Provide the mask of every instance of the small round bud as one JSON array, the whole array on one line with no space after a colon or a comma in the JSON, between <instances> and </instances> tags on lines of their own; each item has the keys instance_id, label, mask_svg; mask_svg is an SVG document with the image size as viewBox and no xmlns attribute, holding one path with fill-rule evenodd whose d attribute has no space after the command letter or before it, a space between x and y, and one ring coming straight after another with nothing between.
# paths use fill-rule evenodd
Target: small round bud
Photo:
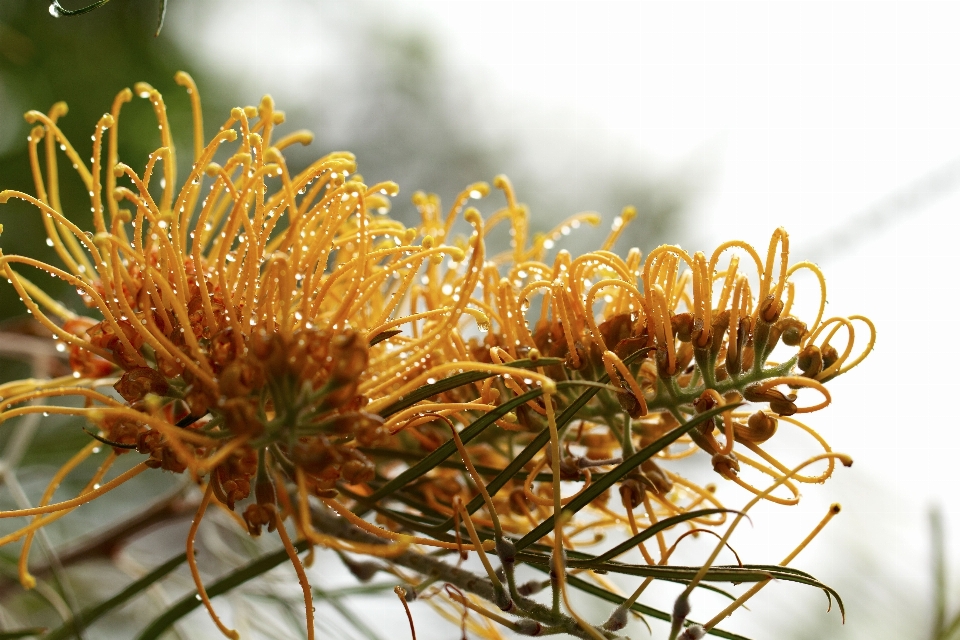
<instances>
[{"instance_id":1,"label":"small round bud","mask_svg":"<svg viewBox=\"0 0 960 640\"><path fill-rule=\"evenodd\" d=\"M701 625L694 624L687 628L678 638L678 640L699 640L706 635L706 632Z\"/></svg>"},{"instance_id":2,"label":"small round bud","mask_svg":"<svg viewBox=\"0 0 960 640\"><path fill-rule=\"evenodd\" d=\"M515 544L507 538L500 537L496 541L496 552L502 563L507 564L512 564L515 562L517 550Z\"/></svg>"},{"instance_id":3,"label":"small round bud","mask_svg":"<svg viewBox=\"0 0 960 640\"><path fill-rule=\"evenodd\" d=\"M618 631L624 628L628 623L627 609L622 606L618 606L611 614L607 621L602 625L603 629L610 631Z\"/></svg>"}]
</instances>

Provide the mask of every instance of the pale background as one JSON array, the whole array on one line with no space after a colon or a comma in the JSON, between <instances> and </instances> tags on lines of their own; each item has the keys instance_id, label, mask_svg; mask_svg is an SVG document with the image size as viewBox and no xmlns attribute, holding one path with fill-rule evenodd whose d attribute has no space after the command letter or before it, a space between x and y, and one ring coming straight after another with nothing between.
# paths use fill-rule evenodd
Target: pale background
<instances>
[{"instance_id":1,"label":"pale background","mask_svg":"<svg viewBox=\"0 0 960 640\"><path fill-rule=\"evenodd\" d=\"M867 314L879 328L876 350L862 366L830 384L834 405L809 420L836 449L850 453L857 463L822 487L807 488L801 507L766 509L754 517L755 528L737 544L746 562L778 562L836 500L845 510L795 563L840 590L849 603L848 622L841 628L836 612L825 614L823 595L795 585L773 585L725 626L754 638L927 638L931 604L928 510L938 504L946 516L949 568L960 575L960 500L957 495L960 449L953 368L960 348L955 302L958 287L955 244L960 178L960 3L752 2L382 2L346 3L169 0L166 33L196 55L197 66L230 82L238 103L253 103L266 91L293 115L292 127L314 126L301 118L322 100L325 109L350 108L349 88L371 71L359 35L374 31L418 33L433 43L449 96L479 136L512 149L504 170L531 173L542 189L554 184L570 203L540 214L553 219L587 208L601 208L608 221L619 212L597 190L597 172L611 166L655 183L689 175L693 199L678 238L688 250L710 249L721 241L738 236L764 247L775 226L789 229L793 258L818 260L829 281L828 314ZM407 637L406 621L397 602L381 600L372 608L358 600L355 608L394 638ZM418 629L424 638L450 638L458 631L432 622ZM344 138L343 131L320 131L317 144ZM429 175L430 155L409 159ZM703 619L711 609L695 600L693 617ZM953 607L960 605L960 580L952 580ZM433 186L402 184L404 200L417 188Z\"/></svg>"}]
</instances>

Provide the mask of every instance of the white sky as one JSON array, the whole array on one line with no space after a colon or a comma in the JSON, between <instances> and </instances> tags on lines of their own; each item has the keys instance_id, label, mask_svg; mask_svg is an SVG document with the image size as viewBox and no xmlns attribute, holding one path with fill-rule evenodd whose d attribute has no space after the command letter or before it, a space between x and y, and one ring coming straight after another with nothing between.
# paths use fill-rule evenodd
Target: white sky
<instances>
[{"instance_id":1,"label":"white sky","mask_svg":"<svg viewBox=\"0 0 960 640\"><path fill-rule=\"evenodd\" d=\"M477 100L492 105L490 126L549 152L550 144L593 151L600 139L608 153L638 158L653 167L672 165L697 156L713 156L719 169L698 206L695 238L702 249L735 236L764 246L776 225L791 231L796 261L817 248L817 239L895 191L960 155L960 3L698 2L440 2L372 3L362 16L420 23L441 42L449 65L484 93ZM870 547L873 526L894 526L879 552L906 584L926 590L927 539L925 509L934 502L946 508L953 567L960 567L960 501L956 497L960 437L952 403L956 389L943 367L958 361L955 223L960 196L949 195L882 228L874 222L857 231L864 238L819 257L829 281L829 311L843 315L862 313L876 321L879 332L876 352L858 369L831 383L835 406L810 420L836 448L851 453L857 462L848 479L809 490L815 504L798 520L771 514L785 527L809 527L837 492L845 496L845 511L821 544L860 537ZM275 81L274 95L303 81L330 52L311 35L323 14L304 11L311 3L296 2L292 12L282 10L283 3L236 2L215 30L224 36L204 43L220 65L243 65L258 87ZM887 612L886 619L906 626L914 613ZM841 637L858 637L855 620ZM874 486L870 497L848 488ZM242 51L242 60L230 61L228 51ZM820 600L807 614L820 616ZM777 525L758 521L757 530ZM818 570L814 559L803 568Z\"/></svg>"}]
</instances>

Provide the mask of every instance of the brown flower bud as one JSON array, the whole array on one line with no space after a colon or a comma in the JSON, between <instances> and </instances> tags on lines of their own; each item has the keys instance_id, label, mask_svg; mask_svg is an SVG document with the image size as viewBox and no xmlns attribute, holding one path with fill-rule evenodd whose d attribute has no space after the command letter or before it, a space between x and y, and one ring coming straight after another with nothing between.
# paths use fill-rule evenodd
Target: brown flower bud
<instances>
[{"instance_id":1,"label":"brown flower bud","mask_svg":"<svg viewBox=\"0 0 960 640\"><path fill-rule=\"evenodd\" d=\"M643 501L645 490L641 484L637 479L631 477L624 480L621 484L619 489L621 497L622 504L626 507L633 509L638 507Z\"/></svg>"},{"instance_id":2,"label":"brown flower bud","mask_svg":"<svg viewBox=\"0 0 960 640\"><path fill-rule=\"evenodd\" d=\"M773 295L768 295L761 304L759 310L759 317L768 324L772 324L777 321L784 307L783 300L775 299Z\"/></svg>"},{"instance_id":3,"label":"brown flower bud","mask_svg":"<svg viewBox=\"0 0 960 640\"><path fill-rule=\"evenodd\" d=\"M776 322L774 326L774 331L782 340L787 346L798 346L807 332L807 325L793 316L785 316Z\"/></svg>"},{"instance_id":4,"label":"brown flower bud","mask_svg":"<svg viewBox=\"0 0 960 640\"><path fill-rule=\"evenodd\" d=\"M688 313L675 314L671 318L671 327L674 336L682 342L686 343L691 341L693 333L694 321L692 314Z\"/></svg>"},{"instance_id":5,"label":"brown flower bud","mask_svg":"<svg viewBox=\"0 0 960 640\"><path fill-rule=\"evenodd\" d=\"M258 504L249 504L243 514L243 518L251 535L255 537L261 535L261 530L264 525L268 525L268 530L272 531L275 526L274 523L275 511L269 507L265 507Z\"/></svg>"},{"instance_id":6,"label":"brown flower bud","mask_svg":"<svg viewBox=\"0 0 960 640\"><path fill-rule=\"evenodd\" d=\"M803 376L811 378L815 377L823 370L824 366L823 354L819 348L815 345L809 345L798 353L797 365Z\"/></svg>"},{"instance_id":7,"label":"brown flower bud","mask_svg":"<svg viewBox=\"0 0 960 640\"><path fill-rule=\"evenodd\" d=\"M617 398L621 407L629 414L631 418L640 418L643 414L643 407L637 398L631 392L621 392L617 394Z\"/></svg>"},{"instance_id":8,"label":"brown flower bud","mask_svg":"<svg viewBox=\"0 0 960 640\"><path fill-rule=\"evenodd\" d=\"M758 444L764 442L773 436L776 432L778 424L777 419L761 411L757 411L749 417L746 425L739 423L734 423L735 440L742 442L749 442Z\"/></svg>"},{"instance_id":9,"label":"brown flower bud","mask_svg":"<svg viewBox=\"0 0 960 640\"><path fill-rule=\"evenodd\" d=\"M671 491L673 487L673 483L662 469L658 466L654 460L650 459L641 464L640 468L643 474L647 479L658 494L663 495Z\"/></svg>"},{"instance_id":10,"label":"brown flower bud","mask_svg":"<svg viewBox=\"0 0 960 640\"><path fill-rule=\"evenodd\" d=\"M714 470L721 475L729 479L736 477L740 470L739 464L735 454L731 452L728 454L715 454L711 460Z\"/></svg>"},{"instance_id":11,"label":"brown flower bud","mask_svg":"<svg viewBox=\"0 0 960 640\"><path fill-rule=\"evenodd\" d=\"M258 436L264 431L264 426L259 417L255 400L244 398L229 398L219 407L223 414L226 428L236 435L248 434L254 437Z\"/></svg>"},{"instance_id":12,"label":"brown flower bud","mask_svg":"<svg viewBox=\"0 0 960 640\"><path fill-rule=\"evenodd\" d=\"M823 360L823 368L826 369L833 365L839 358L839 353L834 347L826 343L821 349L821 353Z\"/></svg>"},{"instance_id":13,"label":"brown flower bud","mask_svg":"<svg viewBox=\"0 0 960 640\"><path fill-rule=\"evenodd\" d=\"M354 452L350 459L341 466L341 471L343 479L350 484L361 484L372 480L375 476L375 466L370 460L358 452Z\"/></svg>"},{"instance_id":14,"label":"brown flower bud","mask_svg":"<svg viewBox=\"0 0 960 640\"><path fill-rule=\"evenodd\" d=\"M169 389L169 385L166 380L157 370L147 367L136 367L127 371L114 386L118 393L129 402L137 402L150 392L161 396L166 395Z\"/></svg>"}]
</instances>

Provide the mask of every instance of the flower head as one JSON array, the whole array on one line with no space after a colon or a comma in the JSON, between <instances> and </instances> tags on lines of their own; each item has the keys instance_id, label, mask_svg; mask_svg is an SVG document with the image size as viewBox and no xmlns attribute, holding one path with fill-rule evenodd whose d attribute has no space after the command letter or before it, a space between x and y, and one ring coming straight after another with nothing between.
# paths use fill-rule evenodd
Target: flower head
<instances>
[{"instance_id":1,"label":"flower head","mask_svg":"<svg viewBox=\"0 0 960 640\"><path fill-rule=\"evenodd\" d=\"M708 255L668 245L621 258L609 250L636 211L625 209L602 248L575 256L564 249L547 258L560 238L600 219L591 213L574 216L549 233L530 237L528 216L505 177L495 179L507 205L486 219L467 202L489 194L484 182L465 188L444 217L435 195L414 194L422 223L409 229L387 215L395 183L365 184L350 153L329 153L294 175L285 164L284 148L313 139L303 131L277 139L274 130L285 119L268 96L256 107L236 108L211 140L205 139L198 92L188 74L176 76L191 96L194 128L193 165L185 180L177 182L176 156L163 98L146 83L134 88L156 111L161 143L139 173L116 157L120 112L134 92L123 90L94 130L91 162L86 164L56 125L66 106L27 114L36 194L0 191L0 203L18 197L38 209L61 267L18 255L0 255L0 266L34 317L69 350L72 377L3 384L0 423L26 413L53 412L84 417L100 430L92 436L112 449L81 496L49 505L56 484L97 449L93 442L61 468L37 508L0 513L0 517L33 516L33 521L0 541L24 540L20 566L23 585L32 586L26 563L35 530L150 468L190 474L205 491L186 544L199 595L225 635L236 636L214 614L193 559L193 540L207 506L220 504L253 536L276 529L298 573L306 602L308 633L313 634L311 588L283 520L309 543L381 558L443 579L521 617L514 630L535 635L545 629L591 638L609 637L622 627L629 609L688 533L724 524L727 514L712 485L700 486L671 468L673 461L702 452L715 472L755 495L698 573L686 575L687 593L702 579L745 511L761 498L791 505L799 500L798 482L823 482L845 458L794 415L821 410L831 401L824 383L858 365L872 348L875 327L863 316L823 318L827 285L818 267L805 261L790 265L787 232L775 230L765 255L743 241L727 241ZM549 571L556 604L567 599L567 566L631 571L649 577L603 626L588 625L566 602L568 615L529 600L534 588L515 584L513 567L521 560ZM94 229L84 232L66 216L59 198L58 147L72 163L90 196ZM768 447L782 421L808 433L822 452L797 465L783 463ZM26 265L75 286L94 317L80 317L46 295L21 272ZM455 570L438 560L408 560L410 547L478 553L488 579ZM795 317L796 279L809 270L819 283L819 302L812 320ZM511 225L511 251L487 257L484 238L500 222ZM579 550L602 541L608 527L628 528L632 538L597 557ZM146 458L128 471L102 483L116 457L134 450ZM449 599L497 621L503 621L454 589ZM615 559L635 547L647 563L638 568ZM82 398L80 407L30 403L67 396ZM800 474L809 464L826 461L819 475ZM486 553L497 553L503 573L494 572ZM452 233L461 218L470 232L465 238ZM765 570L744 577L765 582L772 574ZM363 518L375 509L378 525Z\"/></svg>"},{"instance_id":2,"label":"flower head","mask_svg":"<svg viewBox=\"0 0 960 640\"><path fill-rule=\"evenodd\" d=\"M158 468L178 473L188 471L206 483L208 495L231 510L250 497L242 516L250 533L279 526L275 477L299 478L307 494L334 495L337 482L360 485L374 478L374 465L360 448L384 444L390 434L378 412L454 358L458 344L450 335L465 315L485 322L482 312L465 309L469 299L449 292L473 289L484 248L478 233L460 249L417 229L408 229L386 215L396 184L365 185L350 153L331 153L292 175L282 151L294 143L308 144L313 136L301 131L279 139L273 133L284 117L266 96L258 107L236 108L211 141L204 138L199 96L190 76L181 72L176 79L191 94L194 120L194 164L178 190L175 151L162 95L142 82L135 93L150 101L158 119L161 143L140 173L117 159L117 141L121 108L134 94L124 89L94 130L91 163L86 165L56 124L66 110L61 102L47 114L31 111L25 117L35 126L28 139L37 195L0 191L0 203L16 197L37 207L63 266L52 266L26 256L3 255L0 264L32 315L69 349L73 376L40 385L16 383L2 390L8 404L1 421L26 413L51 410L82 416L99 426L97 438L113 447L112 458L134 449L148 458L135 469ZM84 232L66 217L59 198L58 147L66 154L90 194L94 230ZM98 317L79 317L41 291L16 266L27 265L72 284ZM409 303L409 282L425 267L444 284L421 292L424 299ZM83 397L83 408L22 406L26 401L72 395ZM462 275L443 273L440 263L447 258L467 267ZM6 539L31 537L37 522ZM400 335L405 322L417 325L415 335ZM99 390L109 380L119 397ZM22 562L22 582L32 584Z\"/></svg>"}]
</instances>

